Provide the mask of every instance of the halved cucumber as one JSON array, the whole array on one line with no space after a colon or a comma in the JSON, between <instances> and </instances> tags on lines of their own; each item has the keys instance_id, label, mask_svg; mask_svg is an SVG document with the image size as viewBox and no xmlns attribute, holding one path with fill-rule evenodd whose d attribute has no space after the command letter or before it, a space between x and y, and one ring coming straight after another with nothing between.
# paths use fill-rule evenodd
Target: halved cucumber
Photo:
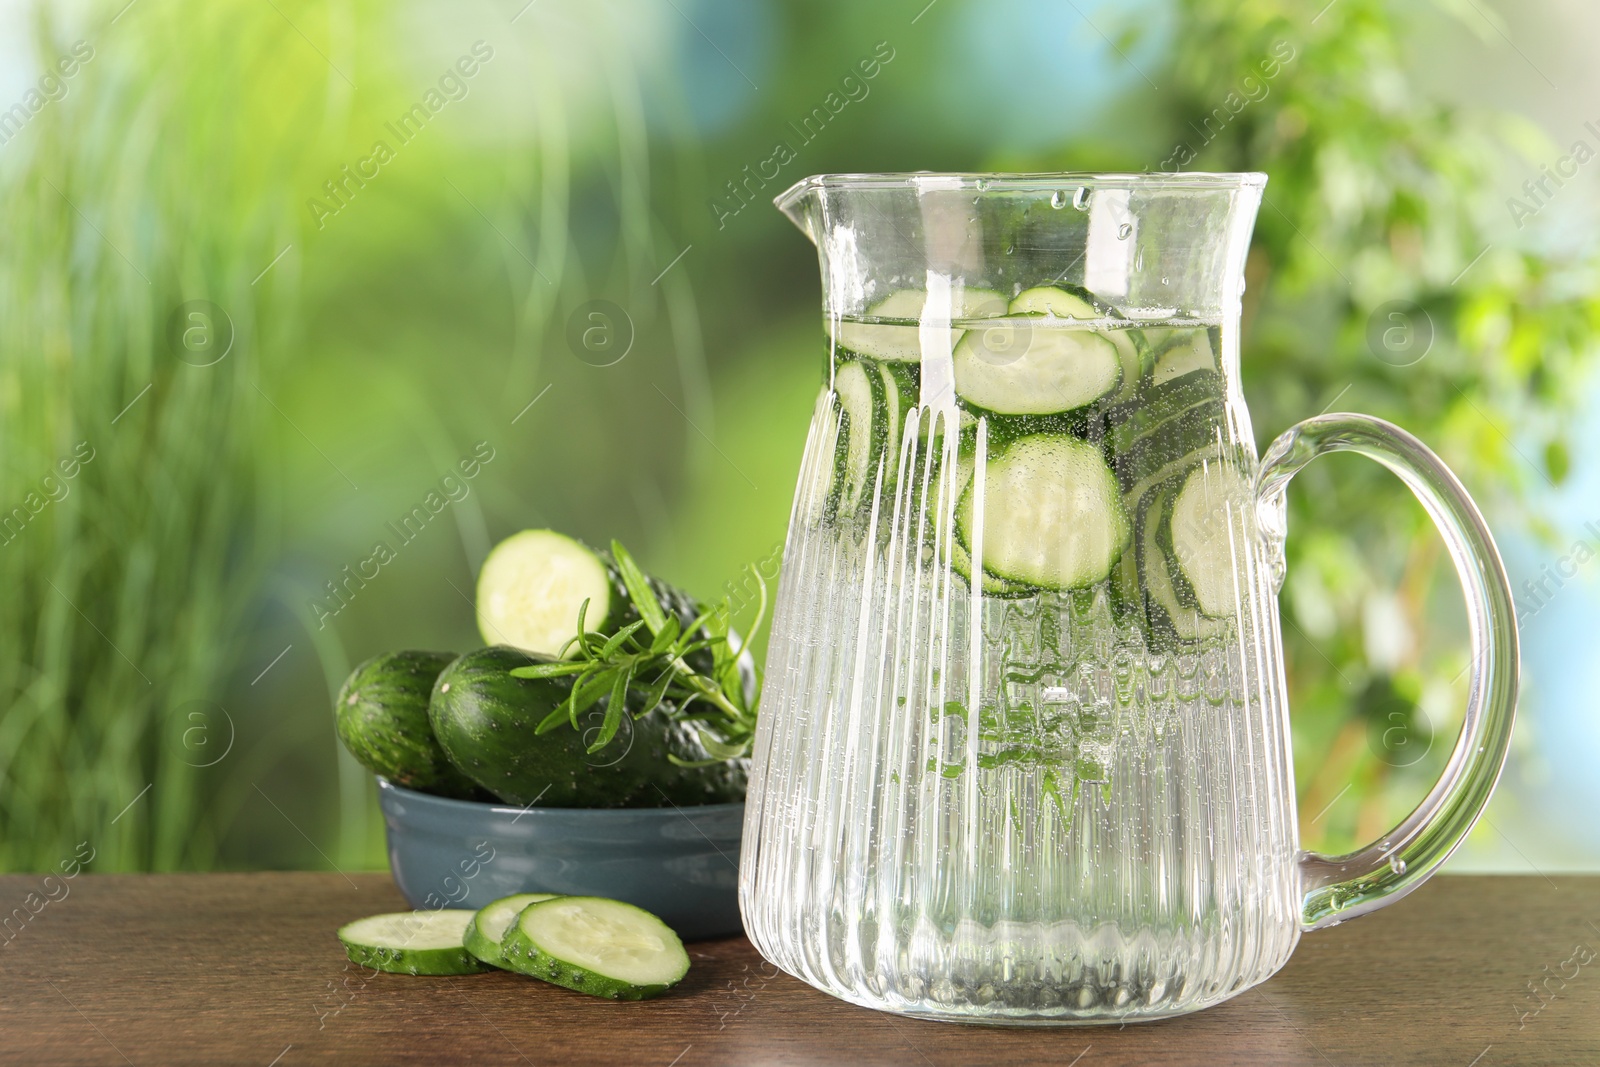
<instances>
[{"instance_id":1,"label":"halved cucumber","mask_svg":"<svg viewBox=\"0 0 1600 1067\"><path fill-rule=\"evenodd\" d=\"M480 633L489 645L503 644L546 656L558 656L576 634L578 606L588 599L585 624L589 629L606 633L613 614L612 577L606 560L582 542L551 530L525 530L501 542L488 555L480 572L476 592L477 617Z\"/></svg>"},{"instance_id":2,"label":"halved cucumber","mask_svg":"<svg viewBox=\"0 0 1600 1067\"><path fill-rule=\"evenodd\" d=\"M983 553L981 564L987 573L1036 588L1059 590L1082 587L1105 579L1129 543L1131 534L1118 486L1099 449L1074 437L1038 434L1019 438L987 462L983 500L978 502L970 484L956 507L957 533L970 551L977 522L982 521Z\"/></svg>"},{"instance_id":3,"label":"halved cucumber","mask_svg":"<svg viewBox=\"0 0 1600 1067\"><path fill-rule=\"evenodd\" d=\"M689 959L677 934L657 917L635 906L605 898L568 896L529 905L520 914L501 942L506 967L574 990L614 999L636 1000L657 996L681 980L689 969Z\"/></svg>"},{"instance_id":4,"label":"halved cucumber","mask_svg":"<svg viewBox=\"0 0 1600 1067\"><path fill-rule=\"evenodd\" d=\"M1234 540L1230 535L1233 514L1249 501L1250 487L1244 475L1231 465L1208 463L1195 466L1172 502L1169 526L1171 553L1200 613L1217 619L1235 616L1238 606L1237 569Z\"/></svg>"},{"instance_id":5,"label":"halved cucumber","mask_svg":"<svg viewBox=\"0 0 1600 1067\"><path fill-rule=\"evenodd\" d=\"M927 304L927 294L922 290L907 289L894 292L868 309L867 316L878 319L911 320L903 323L868 323L848 321L839 322L834 337L836 344L857 354L879 360L897 362L920 362L922 355L920 326L913 324L922 318ZM1005 314L1007 301L1000 293L980 289L964 289L955 295L951 312L952 320L993 317ZM962 330L951 329L952 346L958 341Z\"/></svg>"},{"instance_id":6,"label":"halved cucumber","mask_svg":"<svg viewBox=\"0 0 1600 1067\"><path fill-rule=\"evenodd\" d=\"M464 946L464 933L475 913L469 910L445 909L380 914L357 920L339 929L338 935L350 960L362 966L389 972L416 975L457 975L477 972L486 969Z\"/></svg>"},{"instance_id":7,"label":"halved cucumber","mask_svg":"<svg viewBox=\"0 0 1600 1067\"><path fill-rule=\"evenodd\" d=\"M504 967L501 943L507 930L527 905L555 898L556 894L540 893L524 893L504 897L492 902L474 913L464 932L463 943L467 951L482 962L498 967Z\"/></svg>"}]
</instances>

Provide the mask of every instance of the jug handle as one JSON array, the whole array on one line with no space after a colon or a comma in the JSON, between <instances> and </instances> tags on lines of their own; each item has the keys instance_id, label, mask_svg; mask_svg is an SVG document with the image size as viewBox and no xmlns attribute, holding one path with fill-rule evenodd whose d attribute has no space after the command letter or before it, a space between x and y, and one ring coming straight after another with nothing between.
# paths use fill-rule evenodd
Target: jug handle
<instances>
[{"instance_id":1,"label":"jug handle","mask_svg":"<svg viewBox=\"0 0 1600 1067\"><path fill-rule=\"evenodd\" d=\"M1301 851L1299 860L1303 930L1324 928L1391 903L1418 887L1446 861L1484 812L1505 760L1514 719L1518 680L1518 635L1511 591L1497 547L1478 509L1454 475L1437 456L1411 434L1384 420L1353 413L1332 413L1302 421L1280 435L1266 451L1256 482L1257 517L1272 552L1276 580L1283 577L1282 543L1286 533L1285 491L1291 478L1317 455L1350 450L1382 463L1409 487L1435 524L1449 552L1465 595L1472 655L1467 705L1460 736L1437 784L1399 826L1362 849L1337 857Z\"/></svg>"}]
</instances>

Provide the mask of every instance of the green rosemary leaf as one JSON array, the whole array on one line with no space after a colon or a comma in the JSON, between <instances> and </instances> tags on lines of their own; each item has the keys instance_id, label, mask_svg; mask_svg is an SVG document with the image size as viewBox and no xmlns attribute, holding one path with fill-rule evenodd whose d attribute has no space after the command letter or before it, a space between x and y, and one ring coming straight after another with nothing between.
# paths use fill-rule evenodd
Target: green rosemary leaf
<instances>
[{"instance_id":1,"label":"green rosemary leaf","mask_svg":"<svg viewBox=\"0 0 1600 1067\"><path fill-rule=\"evenodd\" d=\"M612 553L625 586L642 619L653 634L658 634L664 628L666 615L646 576L620 542L613 540L611 544Z\"/></svg>"},{"instance_id":2,"label":"green rosemary leaf","mask_svg":"<svg viewBox=\"0 0 1600 1067\"><path fill-rule=\"evenodd\" d=\"M550 662L514 668L510 672L511 676L527 679L549 678L582 673L590 669L592 665L586 662Z\"/></svg>"},{"instance_id":3,"label":"green rosemary leaf","mask_svg":"<svg viewBox=\"0 0 1600 1067\"><path fill-rule=\"evenodd\" d=\"M655 634L654 639L647 650L651 656L659 656L671 649L681 636L681 623L676 615L670 615L665 621L661 630Z\"/></svg>"},{"instance_id":4,"label":"green rosemary leaf","mask_svg":"<svg viewBox=\"0 0 1600 1067\"><path fill-rule=\"evenodd\" d=\"M575 686L571 700L573 725L577 726L576 717L594 705L613 687L620 672L614 668L596 672L593 678L581 686Z\"/></svg>"},{"instance_id":5,"label":"green rosemary leaf","mask_svg":"<svg viewBox=\"0 0 1600 1067\"><path fill-rule=\"evenodd\" d=\"M625 711L627 691L633 676L633 665L630 663L616 674L615 681L609 697L601 730L595 741L589 745L587 751L593 753L602 749L615 737Z\"/></svg>"},{"instance_id":6,"label":"green rosemary leaf","mask_svg":"<svg viewBox=\"0 0 1600 1067\"><path fill-rule=\"evenodd\" d=\"M642 709L633 715L636 720L644 717L660 705L675 676L675 669L669 666L660 675L645 692Z\"/></svg>"},{"instance_id":7,"label":"green rosemary leaf","mask_svg":"<svg viewBox=\"0 0 1600 1067\"><path fill-rule=\"evenodd\" d=\"M642 619L622 628L604 642L597 654L597 659L608 659L618 651L627 639L640 629L644 624Z\"/></svg>"},{"instance_id":8,"label":"green rosemary leaf","mask_svg":"<svg viewBox=\"0 0 1600 1067\"><path fill-rule=\"evenodd\" d=\"M564 722L568 716L568 710L567 701L551 711L535 728L535 736L542 736Z\"/></svg>"}]
</instances>

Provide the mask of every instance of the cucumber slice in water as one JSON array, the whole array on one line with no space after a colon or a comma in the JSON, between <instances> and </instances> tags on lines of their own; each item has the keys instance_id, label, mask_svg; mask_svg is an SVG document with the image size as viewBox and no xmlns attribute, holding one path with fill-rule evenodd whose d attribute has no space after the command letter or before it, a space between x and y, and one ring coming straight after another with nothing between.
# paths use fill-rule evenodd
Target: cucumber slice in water
<instances>
[{"instance_id":1,"label":"cucumber slice in water","mask_svg":"<svg viewBox=\"0 0 1600 1067\"><path fill-rule=\"evenodd\" d=\"M880 376L872 373L860 361L844 361L839 364L835 376L835 386L843 416L842 432L845 436L845 444L841 460L843 465L839 474L841 511L852 512L860 506L867 491L873 485L884 443L882 430L878 428L885 418L879 413L883 400L884 384Z\"/></svg>"},{"instance_id":2,"label":"cucumber slice in water","mask_svg":"<svg viewBox=\"0 0 1600 1067\"><path fill-rule=\"evenodd\" d=\"M1153 648L1159 647L1163 637L1183 644L1211 639L1226 634L1228 627L1227 620L1203 615L1179 593L1182 578L1178 573L1180 565L1169 550L1170 538L1161 535L1168 528L1173 492L1170 486L1155 493L1145 514L1140 547L1140 569L1149 610L1148 617Z\"/></svg>"},{"instance_id":3,"label":"cucumber slice in water","mask_svg":"<svg viewBox=\"0 0 1600 1067\"><path fill-rule=\"evenodd\" d=\"M1237 614L1238 598L1231 515L1250 499L1250 487L1243 475L1231 466L1213 463L1199 465L1190 473L1172 503L1170 519L1170 539L1172 554L1200 613L1213 618L1228 618Z\"/></svg>"},{"instance_id":4,"label":"cucumber slice in water","mask_svg":"<svg viewBox=\"0 0 1600 1067\"><path fill-rule=\"evenodd\" d=\"M529 905L506 933L502 946L506 967L580 992L621 1000L637 1000L657 996L681 980L689 969L689 958L675 932L654 915L632 905L604 898L568 896Z\"/></svg>"},{"instance_id":5,"label":"cucumber slice in water","mask_svg":"<svg viewBox=\"0 0 1600 1067\"><path fill-rule=\"evenodd\" d=\"M867 315L874 319L907 320L912 322L839 322L834 338L837 345L860 355L887 362L920 362L922 357L920 327L912 323L922 318L928 295L922 290L909 289L895 292L868 309ZM951 310L952 319L984 318L1002 315L1007 311L1005 298L997 292L978 289L964 289L957 295ZM951 330L952 346L958 341L962 332L958 327Z\"/></svg>"},{"instance_id":6,"label":"cucumber slice in water","mask_svg":"<svg viewBox=\"0 0 1600 1067\"><path fill-rule=\"evenodd\" d=\"M1036 320L1018 317L995 320L995 327L969 330L954 350L954 374L956 394L967 404L1001 415L1044 415L1078 409L1115 391L1122 378L1122 360L1117 348L1102 332L1036 325Z\"/></svg>"},{"instance_id":7,"label":"cucumber slice in water","mask_svg":"<svg viewBox=\"0 0 1600 1067\"><path fill-rule=\"evenodd\" d=\"M464 932L463 943L468 952L482 962L497 967L504 967L501 943L507 930L527 905L555 898L556 894L540 893L523 893L505 897L492 902L474 913Z\"/></svg>"},{"instance_id":8,"label":"cucumber slice in water","mask_svg":"<svg viewBox=\"0 0 1600 1067\"><path fill-rule=\"evenodd\" d=\"M508 538L493 549L482 566L476 592L479 631L488 645L504 644L544 656L558 656L575 635L578 605L588 599L585 624L591 630L607 633L614 608L610 575L606 562L586 544L551 530L527 530Z\"/></svg>"},{"instance_id":9,"label":"cucumber slice in water","mask_svg":"<svg viewBox=\"0 0 1600 1067\"><path fill-rule=\"evenodd\" d=\"M357 920L341 928L337 933L350 960L362 966L389 972L416 975L457 975L477 972L486 969L464 946L464 932L476 913L470 910L446 909L381 914Z\"/></svg>"},{"instance_id":10,"label":"cucumber slice in water","mask_svg":"<svg viewBox=\"0 0 1600 1067\"><path fill-rule=\"evenodd\" d=\"M1040 315L1083 320L1091 320L1105 317L1106 313L1089 291L1076 287L1035 287L1022 292L1010 302L1009 313L1016 315Z\"/></svg>"},{"instance_id":11,"label":"cucumber slice in water","mask_svg":"<svg viewBox=\"0 0 1600 1067\"><path fill-rule=\"evenodd\" d=\"M970 551L977 521L983 521L983 569L991 575L1037 588L1061 590L1086 586L1106 578L1132 537L1117 483L1098 448L1071 436L1038 434L1019 438L986 464L984 501L976 502L970 485L957 505L956 520L958 534Z\"/></svg>"},{"instance_id":12,"label":"cucumber slice in water","mask_svg":"<svg viewBox=\"0 0 1600 1067\"><path fill-rule=\"evenodd\" d=\"M1156 354L1151 377L1152 385L1159 386L1197 371L1218 372L1217 358L1212 346L1209 329L1193 329L1179 332L1166 348Z\"/></svg>"}]
</instances>

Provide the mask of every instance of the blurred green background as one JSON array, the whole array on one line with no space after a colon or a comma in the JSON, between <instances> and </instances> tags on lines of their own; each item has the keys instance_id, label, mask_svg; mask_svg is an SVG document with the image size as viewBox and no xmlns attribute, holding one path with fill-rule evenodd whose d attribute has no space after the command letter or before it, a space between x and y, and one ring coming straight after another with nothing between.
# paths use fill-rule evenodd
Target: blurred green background
<instances>
[{"instance_id":1,"label":"blurred green background","mask_svg":"<svg viewBox=\"0 0 1600 1067\"><path fill-rule=\"evenodd\" d=\"M598 542L618 536L654 571L708 599L780 546L821 364L814 251L768 203L794 179L829 170L1261 170L1272 176L1248 267L1243 376L1259 442L1330 406L1394 418L1438 449L1489 513L1515 577L1524 637L1525 689L1516 742L1499 794L1452 869L1600 868L1596 717L1600 491L1594 229L1595 72L1584 48L1600 17L1574 3L1162 0L857 3L784 0L488 0L484 2L179 0L34 5L0 3L0 176L7 219L0 250L0 538L0 869L44 869L92 840L98 869L382 867L384 846L370 779L336 746L329 697L353 663L392 648L476 646L470 597L477 568L493 541L526 526L550 525ZM1377 467L1335 456L1295 481L1284 608L1303 840L1336 851L1374 838L1419 801L1445 762L1465 700L1465 622L1449 564L1419 507ZM475 447L493 458L408 542L390 531ZM375 577L331 593L382 541L398 548ZM790 126L819 106L830 121L804 142ZM782 140L794 151L775 179L759 177ZM847 83L859 60L876 55L877 76Z\"/></svg>"}]
</instances>

